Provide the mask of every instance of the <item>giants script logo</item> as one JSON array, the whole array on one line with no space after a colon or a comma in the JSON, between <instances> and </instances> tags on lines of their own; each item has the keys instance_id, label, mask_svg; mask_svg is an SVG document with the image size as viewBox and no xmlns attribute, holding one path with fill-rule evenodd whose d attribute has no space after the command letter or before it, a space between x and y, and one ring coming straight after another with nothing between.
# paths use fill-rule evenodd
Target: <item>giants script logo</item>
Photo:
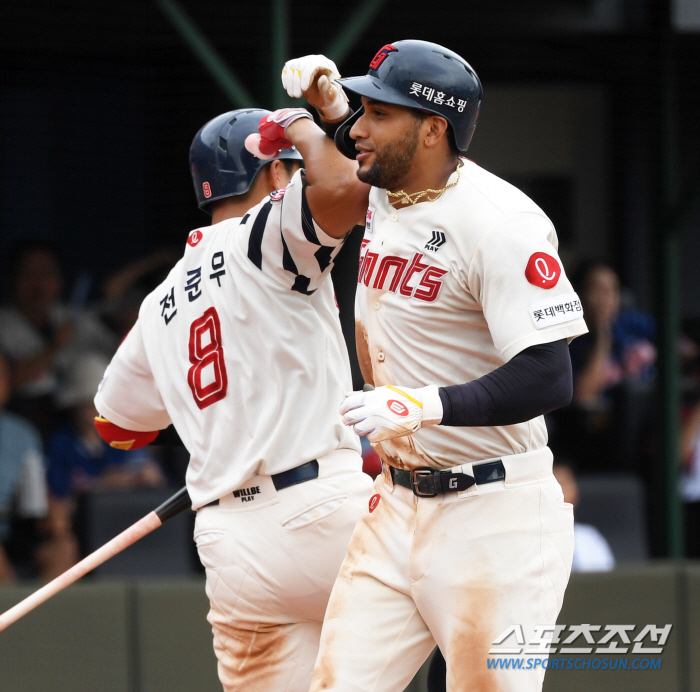
<instances>
[{"instance_id":1,"label":"giants script logo","mask_svg":"<svg viewBox=\"0 0 700 692\"><path fill-rule=\"evenodd\" d=\"M561 268L558 262L554 257L542 252L538 252L533 254L529 259L525 272L526 279L533 285L546 289L550 289L556 285L561 275Z\"/></svg>"},{"instance_id":2,"label":"giants script logo","mask_svg":"<svg viewBox=\"0 0 700 692\"><path fill-rule=\"evenodd\" d=\"M387 403L388 408L395 414L399 416L405 417L409 414L409 410L403 403L396 400L388 400Z\"/></svg>"},{"instance_id":3,"label":"giants script logo","mask_svg":"<svg viewBox=\"0 0 700 692\"><path fill-rule=\"evenodd\" d=\"M398 50L392 44L387 44L379 50L369 65L370 69L378 69L379 67L386 58L390 52L397 52Z\"/></svg>"},{"instance_id":4,"label":"giants script logo","mask_svg":"<svg viewBox=\"0 0 700 692\"><path fill-rule=\"evenodd\" d=\"M410 297L426 302L434 302L437 298L442 286L441 279L448 271L422 262L424 255L416 252L411 260L397 256L386 255L379 260L379 253L367 252L360 257L358 281L368 287L379 289L385 289L403 296ZM362 250L365 250L370 241L365 238L362 242ZM416 286L410 284L418 275L422 275Z\"/></svg>"},{"instance_id":5,"label":"giants script logo","mask_svg":"<svg viewBox=\"0 0 700 692\"><path fill-rule=\"evenodd\" d=\"M202 187L203 187L203 191L205 198L207 198L211 197L211 191L210 184L207 182L203 182Z\"/></svg>"},{"instance_id":6,"label":"giants script logo","mask_svg":"<svg viewBox=\"0 0 700 692\"><path fill-rule=\"evenodd\" d=\"M201 241L203 237L203 233L199 230L194 230L189 236L187 240L188 244L193 247L197 245Z\"/></svg>"}]
</instances>

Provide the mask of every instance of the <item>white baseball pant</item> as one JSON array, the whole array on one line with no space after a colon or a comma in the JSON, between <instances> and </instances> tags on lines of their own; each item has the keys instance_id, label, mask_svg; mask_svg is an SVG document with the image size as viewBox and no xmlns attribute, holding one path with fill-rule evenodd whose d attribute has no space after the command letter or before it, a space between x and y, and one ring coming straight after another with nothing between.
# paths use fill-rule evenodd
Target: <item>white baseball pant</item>
<instances>
[{"instance_id":1,"label":"white baseball pant","mask_svg":"<svg viewBox=\"0 0 700 692\"><path fill-rule=\"evenodd\" d=\"M373 512L366 510L354 533L349 549L332 593L322 631L321 644L311 688L312 692L402 692L437 643L446 657L448 692L540 692L544 676L542 668L527 670L488 669L487 660L493 641L511 625L521 625L528 642L535 632L535 625L554 624L561 607L573 555L573 507L564 503L561 488L551 473L552 454L547 447L536 451L502 458L507 480L476 486L462 492L421 499L404 487L394 486L385 473L376 480ZM468 474L472 465L464 464L461 469Z\"/></svg>"},{"instance_id":2,"label":"white baseball pant","mask_svg":"<svg viewBox=\"0 0 700 692\"><path fill-rule=\"evenodd\" d=\"M346 552L354 526L368 505L372 484L371 478L361 472L361 457L352 450L338 450L319 459L319 478L276 491L270 476L257 476L242 486L246 492L235 497L232 493L220 500L218 506L204 507L197 512L195 535L199 556L206 569L206 591L210 601L209 621L212 626L219 677L225 692L308 692L317 653L322 621L332 586Z\"/></svg>"}]
</instances>

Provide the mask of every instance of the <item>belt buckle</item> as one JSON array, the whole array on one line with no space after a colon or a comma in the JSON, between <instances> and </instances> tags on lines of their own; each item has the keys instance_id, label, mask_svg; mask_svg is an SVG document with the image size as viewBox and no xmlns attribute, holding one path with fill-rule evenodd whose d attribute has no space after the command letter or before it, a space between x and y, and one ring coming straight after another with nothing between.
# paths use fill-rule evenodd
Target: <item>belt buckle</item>
<instances>
[{"instance_id":1,"label":"belt buckle","mask_svg":"<svg viewBox=\"0 0 700 692\"><path fill-rule=\"evenodd\" d=\"M419 467L410 471L410 477L414 495L428 498L437 496L439 492L435 488L434 469L427 467ZM433 478L433 492L431 493L421 491L418 486L421 478Z\"/></svg>"}]
</instances>

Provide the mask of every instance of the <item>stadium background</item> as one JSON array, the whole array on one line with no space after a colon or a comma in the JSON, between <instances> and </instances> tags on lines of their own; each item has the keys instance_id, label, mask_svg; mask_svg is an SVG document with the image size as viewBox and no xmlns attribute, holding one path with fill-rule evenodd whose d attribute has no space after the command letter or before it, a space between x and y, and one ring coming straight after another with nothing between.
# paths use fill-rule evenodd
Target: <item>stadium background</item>
<instances>
[{"instance_id":1,"label":"stadium background","mask_svg":"<svg viewBox=\"0 0 700 692\"><path fill-rule=\"evenodd\" d=\"M362 74L378 48L394 39L417 38L438 42L465 56L484 83L484 103L469 157L526 190L555 221L567 267L593 257L610 263L639 307L657 319L659 356L655 395L655 452L641 472L646 495L644 516L651 562L624 567L610 574L580 577L571 584L571 607L579 622L661 622L662 615L676 627L663 672L632 676L588 673L559 675L556 689L584 689L588 685L677 690L700 689L700 672L692 652L700 650L700 575L697 567L683 562L682 507L677 491L681 366L677 346L680 335L700 336L700 2L693 0L474 0L470 2L370 0L355 4L301 0L268 0L258 3L175 0L94 2L67 0L61 3L4 3L0 11L0 142L0 276L7 277L9 252L21 239L49 240L57 250L66 275L67 298L96 300L100 281L123 264L163 246L181 247L189 230L207 222L194 203L186 156L194 133L209 118L232 107L285 105L277 74L285 58L319 51L334 57L343 75ZM175 616L168 602L180 585L98 581L59 598L0 636L0 688L18 692L44 689L36 654L51 668L60 658L66 690L175 690L188 677L175 664L200 646L210 686L214 663L208 647L199 586L182 583L180 595L196 614L188 621L186 606ZM350 315L354 280L353 257L360 237L355 234L333 275L344 317ZM11 605L23 587L0 588L0 603ZM91 683L70 676L95 670ZM0 299L9 299L9 282L0 283ZM99 643L105 632L117 642L113 647ZM205 635L189 647L194 630Z\"/></svg>"}]
</instances>

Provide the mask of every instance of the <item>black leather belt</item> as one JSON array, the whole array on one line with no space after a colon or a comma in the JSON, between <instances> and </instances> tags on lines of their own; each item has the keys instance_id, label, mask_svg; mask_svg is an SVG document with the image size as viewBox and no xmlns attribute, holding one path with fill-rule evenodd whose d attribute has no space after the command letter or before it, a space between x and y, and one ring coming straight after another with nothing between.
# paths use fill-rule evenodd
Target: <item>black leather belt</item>
<instances>
[{"instance_id":1,"label":"black leather belt","mask_svg":"<svg viewBox=\"0 0 700 692\"><path fill-rule=\"evenodd\" d=\"M390 467L390 472L393 483L409 489L418 497L434 497L440 494L463 491L474 485L481 485L505 479L505 469L501 460L472 465L473 476L463 473L454 473L449 470L443 470L426 467L420 467L409 471Z\"/></svg>"},{"instance_id":2,"label":"black leather belt","mask_svg":"<svg viewBox=\"0 0 700 692\"><path fill-rule=\"evenodd\" d=\"M317 478L319 473L319 466L318 461L314 459L297 467L288 470L271 476L275 489L279 490ZM218 505L220 500L217 499L204 506Z\"/></svg>"}]
</instances>

